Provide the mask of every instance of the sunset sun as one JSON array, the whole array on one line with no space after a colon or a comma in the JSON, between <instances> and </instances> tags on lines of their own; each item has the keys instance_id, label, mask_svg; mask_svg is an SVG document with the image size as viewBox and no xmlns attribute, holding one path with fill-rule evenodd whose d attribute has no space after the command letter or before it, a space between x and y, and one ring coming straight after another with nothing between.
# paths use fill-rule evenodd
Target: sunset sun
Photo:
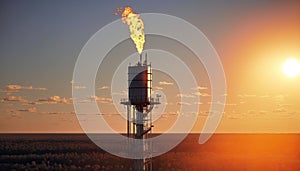
<instances>
[{"instance_id":1,"label":"sunset sun","mask_svg":"<svg viewBox=\"0 0 300 171\"><path fill-rule=\"evenodd\" d=\"M287 60L286 60L284 64L283 65L282 70L284 74L288 77L292 78L295 77L300 74L300 64L298 60L294 58L292 58Z\"/></svg>"}]
</instances>

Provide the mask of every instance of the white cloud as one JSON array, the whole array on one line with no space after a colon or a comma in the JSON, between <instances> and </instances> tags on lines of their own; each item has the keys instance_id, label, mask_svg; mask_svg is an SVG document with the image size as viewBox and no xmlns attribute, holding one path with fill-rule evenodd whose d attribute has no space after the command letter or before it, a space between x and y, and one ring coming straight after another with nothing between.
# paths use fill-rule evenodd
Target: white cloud
<instances>
[{"instance_id":1,"label":"white cloud","mask_svg":"<svg viewBox=\"0 0 300 171\"><path fill-rule=\"evenodd\" d=\"M192 94L203 97L209 97L210 95L206 93L204 93L196 92Z\"/></svg>"},{"instance_id":2,"label":"white cloud","mask_svg":"<svg viewBox=\"0 0 300 171\"><path fill-rule=\"evenodd\" d=\"M22 87L22 89L29 90L38 90L42 91L49 90L47 88L37 87L27 86L29 87Z\"/></svg>"},{"instance_id":3,"label":"white cloud","mask_svg":"<svg viewBox=\"0 0 300 171\"><path fill-rule=\"evenodd\" d=\"M82 89L86 89L86 86L74 86L74 89L78 89L76 90Z\"/></svg>"},{"instance_id":4,"label":"white cloud","mask_svg":"<svg viewBox=\"0 0 300 171\"><path fill-rule=\"evenodd\" d=\"M205 87L199 86L191 89L196 90L207 90L208 88L209 87Z\"/></svg>"},{"instance_id":5,"label":"white cloud","mask_svg":"<svg viewBox=\"0 0 300 171\"><path fill-rule=\"evenodd\" d=\"M6 90L20 90L22 87L23 86L17 85L7 85L6 88Z\"/></svg>"},{"instance_id":6,"label":"white cloud","mask_svg":"<svg viewBox=\"0 0 300 171\"><path fill-rule=\"evenodd\" d=\"M55 96L57 95L46 98L38 99L38 101L37 102L33 102L33 103L38 104L57 104L59 103L68 104L72 103L72 99L70 98L63 98L59 96Z\"/></svg>"},{"instance_id":7,"label":"white cloud","mask_svg":"<svg viewBox=\"0 0 300 171\"><path fill-rule=\"evenodd\" d=\"M104 86L97 88L100 90L104 90L109 89L109 86Z\"/></svg>"},{"instance_id":8,"label":"white cloud","mask_svg":"<svg viewBox=\"0 0 300 171\"><path fill-rule=\"evenodd\" d=\"M111 98L101 97L96 96L92 96L87 98L90 99L92 101L96 101L100 103L107 104L108 104L112 103L112 99Z\"/></svg>"},{"instance_id":9,"label":"white cloud","mask_svg":"<svg viewBox=\"0 0 300 171\"><path fill-rule=\"evenodd\" d=\"M196 97L194 95L186 94L177 94L177 97L181 97L190 98Z\"/></svg>"},{"instance_id":10,"label":"white cloud","mask_svg":"<svg viewBox=\"0 0 300 171\"><path fill-rule=\"evenodd\" d=\"M164 87L155 86L151 88L158 90L162 90L163 88Z\"/></svg>"},{"instance_id":11,"label":"white cloud","mask_svg":"<svg viewBox=\"0 0 300 171\"><path fill-rule=\"evenodd\" d=\"M33 113L37 112L37 108L33 107L33 108L22 109L18 109L17 111L22 112L28 112Z\"/></svg>"},{"instance_id":12,"label":"white cloud","mask_svg":"<svg viewBox=\"0 0 300 171\"><path fill-rule=\"evenodd\" d=\"M158 85L173 85L173 83L172 82L162 81L158 83L160 84Z\"/></svg>"},{"instance_id":13,"label":"white cloud","mask_svg":"<svg viewBox=\"0 0 300 171\"><path fill-rule=\"evenodd\" d=\"M207 102L207 104L216 104L220 105L233 106L237 106L237 104L233 103L225 103L225 104L219 101L215 101L217 102Z\"/></svg>"},{"instance_id":14,"label":"white cloud","mask_svg":"<svg viewBox=\"0 0 300 171\"><path fill-rule=\"evenodd\" d=\"M200 102L194 102L195 105L202 105L204 103Z\"/></svg>"},{"instance_id":15,"label":"white cloud","mask_svg":"<svg viewBox=\"0 0 300 171\"><path fill-rule=\"evenodd\" d=\"M5 88L7 92L11 91L15 92L13 91L26 90L41 90L43 91L48 89L46 88L36 87L30 86L26 86L16 85L10 84L12 85L7 85Z\"/></svg>"},{"instance_id":16,"label":"white cloud","mask_svg":"<svg viewBox=\"0 0 300 171\"><path fill-rule=\"evenodd\" d=\"M8 96L3 98L2 97L1 102L27 102L29 101L20 96Z\"/></svg>"},{"instance_id":17,"label":"white cloud","mask_svg":"<svg viewBox=\"0 0 300 171\"><path fill-rule=\"evenodd\" d=\"M165 105L176 105L174 103L170 102L165 102Z\"/></svg>"},{"instance_id":18,"label":"white cloud","mask_svg":"<svg viewBox=\"0 0 300 171\"><path fill-rule=\"evenodd\" d=\"M175 104L180 105L186 105L190 106L191 104L187 102L178 102Z\"/></svg>"}]
</instances>

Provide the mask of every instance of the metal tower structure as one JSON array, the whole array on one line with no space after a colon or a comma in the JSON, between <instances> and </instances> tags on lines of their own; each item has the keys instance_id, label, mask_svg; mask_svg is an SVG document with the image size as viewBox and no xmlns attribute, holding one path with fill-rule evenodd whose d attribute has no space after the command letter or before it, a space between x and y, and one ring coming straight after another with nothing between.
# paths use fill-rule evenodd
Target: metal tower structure
<instances>
[{"instance_id":1,"label":"metal tower structure","mask_svg":"<svg viewBox=\"0 0 300 171\"><path fill-rule=\"evenodd\" d=\"M160 96L158 95L154 98L151 97L152 89L152 71L151 64L148 64L147 59L147 54L146 54L144 62L142 62L142 55L140 55L140 61L134 66L128 66L128 99L121 99L121 104L125 105L127 109L127 135L128 139L132 138L137 139L146 139L152 135L152 126L153 128L152 119L152 110L154 106L160 104L159 99ZM134 160L134 170L151 171L152 169L152 160L151 162L152 144L149 140L148 143L143 143L142 147L143 152L147 154L148 158Z\"/></svg>"}]
</instances>

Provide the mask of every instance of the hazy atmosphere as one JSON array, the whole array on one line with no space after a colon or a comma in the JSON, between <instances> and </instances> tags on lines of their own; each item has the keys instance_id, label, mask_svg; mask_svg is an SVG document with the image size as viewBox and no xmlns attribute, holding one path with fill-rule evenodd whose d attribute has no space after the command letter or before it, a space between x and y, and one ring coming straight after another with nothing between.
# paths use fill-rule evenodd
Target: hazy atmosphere
<instances>
[{"instance_id":1,"label":"hazy atmosphere","mask_svg":"<svg viewBox=\"0 0 300 171\"><path fill-rule=\"evenodd\" d=\"M130 6L138 13L163 13L181 18L191 23L204 33L218 53L223 67L227 85L226 101L225 110L217 131L219 133L300 133L300 127L300 68L300 37L300 1L225 1L170 1L90 1L86 3L82 1L13 1L0 1L0 80L0 133L82 133L81 129L75 114L72 101L73 70L78 56L85 43L102 27L120 18L114 15L115 8L123 6ZM153 90L161 91L167 99L166 108L160 118L155 123L154 132L164 132L170 128L178 116L179 105L199 105L198 119L192 132L200 132L206 119L214 113L209 110L210 104L219 102L211 101L211 92L210 83L205 69L201 63L196 64L189 60L194 54L179 42L163 37L151 35L146 35L146 41L144 51L148 49L160 49L176 55L183 60L197 78L198 87L191 87L191 94L180 94L175 81L165 73L154 71L153 82ZM120 132L126 132L125 120L119 115L113 102L112 95L117 94L126 96L126 69L123 77L125 81L118 91L112 91L112 77L117 69L116 65L126 57L137 52L132 42L129 38L112 49L101 65L96 79L95 88L96 97L86 97L96 100L103 115L112 128ZM180 96L190 100L180 102ZM200 96L200 103L192 100ZM86 89L83 85L76 89ZM151 54L147 59L151 61ZM125 67L129 64L125 62Z\"/></svg>"}]
</instances>

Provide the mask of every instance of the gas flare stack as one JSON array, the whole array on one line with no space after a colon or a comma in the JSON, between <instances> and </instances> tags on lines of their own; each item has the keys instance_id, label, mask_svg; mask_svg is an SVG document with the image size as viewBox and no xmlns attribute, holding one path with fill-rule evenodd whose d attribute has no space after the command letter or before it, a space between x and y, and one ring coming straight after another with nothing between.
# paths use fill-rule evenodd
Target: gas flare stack
<instances>
[{"instance_id":1,"label":"gas flare stack","mask_svg":"<svg viewBox=\"0 0 300 171\"><path fill-rule=\"evenodd\" d=\"M135 66L128 66L128 99L121 99L121 103L127 107L127 132L128 142L129 142L135 139L145 139L152 137L152 127L153 129L152 120L152 112L151 112L155 105L160 105L159 98L161 96L157 95L155 98L151 97L152 89L152 71L151 64L148 64L147 59L147 54L146 52L144 61L142 61L143 56L144 55L140 54L140 59ZM144 157L141 159L134 159L134 170L139 170L148 171L152 170L152 160L151 162L152 154L152 144L150 139L147 141L139 141L143 143L136 148L143 148L136 151L141 151L148 157Z\"/></svg>"}]
</instances>

